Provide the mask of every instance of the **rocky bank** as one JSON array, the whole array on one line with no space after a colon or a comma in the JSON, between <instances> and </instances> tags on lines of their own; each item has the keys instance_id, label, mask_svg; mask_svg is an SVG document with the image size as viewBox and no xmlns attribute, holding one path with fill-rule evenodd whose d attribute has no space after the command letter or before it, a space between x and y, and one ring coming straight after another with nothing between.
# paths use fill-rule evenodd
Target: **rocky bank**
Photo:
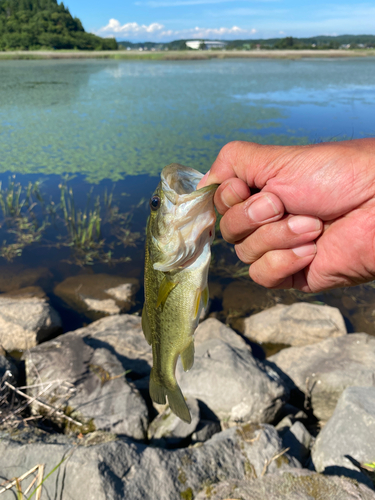
<instances>
[{"instance_id":1,"label":"rocky bank","mask_svg":"<svg viewBox=\"0 0 375 500\"><path fill-rule=\"evenodd\" d=\"M340 312L334 308L303 303L273 308L246 319L243 337L213 317L203 320L195 335L195 364L187 374L177 365L177 377L192 413L191 424L182 423L167 407L152 404L148 394L148 380L152 362L151 350L144 338L139 315L119 314L130 296L111 294L117 302L106 316L80 329L59 335L59 319L45 298L25 297L0 297L0 407L2 423L0 434L0 492L5 500L16 498L10 479L21 477L37 465L44 465L44 478L51 473L42 486L42 499L99 499L222 500L226 499L265 500L356 499L375 500L374 477L369 464L375 461L375 338L363 333L347 334ZM257 358L250 347L253 340L291 345L265 360ZM128 281L126 288L118 279L114 286L108 284L106 293L117 287L121 293L136 292L138 284ZM95 295L89 284L77 288L75 281L72 285L80 300ZM33 478L31 473L19 483L24 492ZM12 359L9 350L23 350L22 360ZM23 408L25 397L15 392L18 386L29 397L27 408Z\"/></svg>"}]
</instances>

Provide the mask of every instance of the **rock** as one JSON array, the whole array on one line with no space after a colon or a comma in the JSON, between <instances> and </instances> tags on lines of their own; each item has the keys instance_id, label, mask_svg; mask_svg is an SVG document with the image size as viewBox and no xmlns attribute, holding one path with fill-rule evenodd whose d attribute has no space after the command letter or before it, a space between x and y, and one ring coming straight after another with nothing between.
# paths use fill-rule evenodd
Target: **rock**
<instances>
[{"instance_id":1,"label":"rock","mask_svg":"<svg viewBox=\"0 0 375 500\"><path fill-rule=\"evenodd\" d=\"M16 264L9 264L8 261L5 265L0 267L0 292L10 293L11 292L17 292L21 289L37 285L44 287L47 286L52 276L51 272L48 268L40 267L36 267L28 268L22 265Z\"/></svg>"},{"instance_id":2,"label":"rock","mask_svg":"<svg viewBox=\"0 0 375 500\"><path fill-rule=\"evenodd\" d=\"M77 498L103 500L141 499L146 500L171 500L192 499L205 485L227 480L240 481L255 474L272 473L278 470L290 470L290 465L295 466L295 461L284 454L277 458L281 451L281 442L272 426L260 426L256 428L245 426L244 428L232 429L218 434L201 446L187 449L169 450L142 445L125 438L114 438L112 434L102 433L80 439L63 436L43 435L39 437L19 434L11 438L5 435L0 436L0 467L2 479L18 477L37 464L45 464L44 478L65 457L65 462L43 483L43 497L48 498ZM2 495L5 500L14 499L13 491Z\"/></svg>"},{"instance_id":3,"label":"rock","mask_svg":"<svg viewBox=\"0 0 375 500\"><path fill-rule=\"evenodd\" d=\"M136 389L126 381L124 368L114 353L103 347L95 349L86 344L80 336L69 332L28 351L25 356L26 367L27 385L32 385L36 383L52 383L51 388L38 398L56 407L69 408L69 414L74 418L84 422L88 428L100 429L130 436L137 439L144 439L148 421L148 412L145 402ZM36 396L40 388L28 390L31 396ZM50 416L61 424L61 417ZM33 404L32 408L35 413L38 408L37 404Z\"/></svg>"},{"instance_id":4,"label":"rock","mask_svg":"<svg viewBox=\"0 0 375 500\"><path fill-rule=\"evenodd\" d=\"M342 394L331 418L320 432L312 449L312 459L317 472L324 471L325 473L346 475L363 482L363 475L360 471L359 464L375 461L375 387L348 387Z\"/></svg>"},{"instance_id":5,"label":"rock","mask_svg":"<svg viewBox=\"0 0 375 500\"><path fill-rule=\"evenodd\" d=\"M39 343L57 333L61 328L61 320L58 314L45 299L33 296L29 297L13 295L12 296L2 295L0 298L0 344L6 351L23 350L30 349Z\"/></svg>"},{"instance_id":6,"label":"rock","mask_svg":"<svg viewBox=\"0 0 375 500\"><path fill-rule=\"evenodd\" d=\"M177 363L177 376L182 391L185 396L192 396L203 402L219 419L228 421L229 423L244 422L258 423L263 422L272 422L288 395L288 391L278 375L270 368L254 358L247 347L240 349L229 344L218 338L213 338L196 346L194 367L187 373L183 372L181 362Z\"/></svg>"},{"instance_id":7,"label":"rock","mask_svg":"<svg viewBox=\"0 0 375 500\"><path fill-rule=\"evenodd\" d=\"M322 341L327 338L338 337L347 334L344 320L340 312L337 308L306 303L301 302L290 305L283 305L279 304L271 308L251 316L244 320L244 335L253 341L260 343L267 343L282 344L294 346L300 346L307 345Z\"/></svg>"},{"instance_id":8,"label":"rock","mask_svg":"<svg viewBox=\"0 0 375 500\"><path fill-rule=\"evenodd\" d=\"M80 275L69 277L55 287L54 293L61 298L72 308L77 311L95 319L103 315L112 315L124 312L129 311L134 303L134 297L139 289L139 281L134 278L124 278L116 275L98 274L80 274Z\"/></svg>"},{"instance_id":9,"label":"rock","mask_svg":"<svg viewBox=\"0 0 375 500\"><path fill-rule=\"evenodd\" d=\"M204 442L211 438L215 434L221 432L221 426L219 421L213 421L201 419L195 431L192 435L192 443Z\"/></svg>"},{"instance_id":10,"label":"rock","mask_svg":"<svg viewBox=\"0 0 375 500\"><path fill-rule=\"evenodd\" d=\"M336 406L338 400L344 389L351 386L368 386L373 384L373 377L375 362L375 337L362 333L357 333L326 340L309 346L288 348L269 358L268 361L275 363L293 382L300 390L310 396L313 412L318 419L326 421L330 418Z\"/></svg>"},{"instance_id":11,"label":"rock","mask_svg":"<svg viewBox=\"0 0 375 500\"><path fill-rule=\"evenodd\" d=\"M0 354L0 383L2 382L1 381L4 377L9 380L9 379L13 381L18 379L18 370L14 363L13 363L4 356Z\"/></svg>"},{"instance_id":12,"label":"rock","mask_svg":"<svg viewBox=\"0 0 375 500\"><path fill-rule=\"evenodd\" d=\"M328 477L303 469L292 469L287 472L279 472L267 475L254 480L226 481L207 486L196 496L194 500L230 500L234 499L249 500L341 500L375 500L375 493L364 485L343 477Z\"/></svg>"},{"instance_id":13,"label":"rock","mask_svg":"<svg viewBox=\"0 0 375 500\"><path fill-rule=\"evenodd\" d=\"M148 430L148 437L153 445L165 447L175 447L184 442L196 429L199 421L199 408L197 400L193 398L187 398L187 404L189 408L192 420L190 424L183 421L172 412L169 407L167 408L152 421Z\"/></svg>"},{"instance_id":14,"label":"rock","mask_svg":"<svg viewBox=\"0 0 375 500\"><path fill-rule=\"evenodd\" d=\"M310 454L310 449L313 439L311 435L306 428L300 421L295 421L290 428L282 435L283 446L288 449L289 447L288 454L296 458L300 463L305 464Z\"/></svg>"},{"instance_id":15,"label":"rock","mask_svg":"<svg viewBox=\"0 0 375 500\"><path fill-rule=\"evenodd\" d=\"M200 345L208 340L214 339L219 339L238 349L243 349L251 351L250 345L239 335L233 330L218 320L214 318L209 318L204 321L200 323L194 335L194 340L195 346Z\"/></svg>"},{"instance_id":16,"label":"rock","mask_svg":"<svg viewBox=\"0 0 375 500\"><path fill-rule=\"evenodd\" d=\"M141 316L122 314L124 315L109 316L96 321L86 327L73 331L74 334L84 338L85 342L94 348L100 347L104 347L116 353L117 357L122 363L126 370L131 370L129 374L130 378L146 376L150 373L152 362L152 354L151 347L147 342L142 331L141 320Z\"/></svg>"}]
</instances>

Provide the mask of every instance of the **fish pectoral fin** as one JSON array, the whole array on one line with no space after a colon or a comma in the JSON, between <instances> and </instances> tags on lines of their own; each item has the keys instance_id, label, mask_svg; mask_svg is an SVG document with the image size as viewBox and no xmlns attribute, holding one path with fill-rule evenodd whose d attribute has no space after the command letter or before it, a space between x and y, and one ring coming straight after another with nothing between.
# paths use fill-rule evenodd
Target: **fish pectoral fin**
<instances>
[{"instance_id":1,"label":"fish pectoral fin","mask_svg":"<svg viewBox=\"0 0 375 500\"><path fill-rule=\"evenodd\" d=\"M142 312L142 329L145 337L149 345L150 344L151 346L152 341L152 337L151 330L149 324L148 317L146 309L146 305L144 305Z\"/></svg>"},{"instance_id":2,"label":"fish pectoral fin","mask_svg":"<svg viewBox=\"0 0 375 500\"><path fill-rule=\"evenodd\" d=\"M207 286L202 290L204 291L198 290L197 290L195 298L195 304L194 319L197 319L200 310L201 304L203 309L206 309L208 304L209 296L208 286Z\"/></svg>"},{"instance_id":3,"label":"fish pectoral fin","mask_svg":"<svg viewBox=\"0 0 375 500\"><path fill-rule=\"evenodd\" d=\"M173 282L169 280L165 277L162 282L159 289L158 294L156 306L157 309L160 305L163 308L170 293L178 284L178 282Z\"/></svg>"},{"instance_id":4,"label":"fish pectoral fin","mask_svg":"<svg viewBox=\"0 0 375 500\"><path fill-rule=\"evenodd\" d=\"M195 352L194 346L194 342L192 339L191 341L185 349L180 353L183 368L185 372L186 372L191 369L194 363L194 350Z\"/></svg>"},{"instance_id":5,"label":"fish pectoral fin","mask_svg":"<svg viewBox=\"0 0 375 500\"><path fill-rule=\"evenodd\" d=\"M208 305L209 299L209 293L208 284L203 291L202 294L202 300L204 309L206 309Z\"/></svg>"}]
</instances>

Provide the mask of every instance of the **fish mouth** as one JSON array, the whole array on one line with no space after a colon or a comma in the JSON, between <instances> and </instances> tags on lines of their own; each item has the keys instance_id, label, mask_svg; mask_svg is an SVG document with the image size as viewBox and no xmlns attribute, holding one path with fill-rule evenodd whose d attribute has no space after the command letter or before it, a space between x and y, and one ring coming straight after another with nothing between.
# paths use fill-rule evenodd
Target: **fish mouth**
<instances>
[{"instance_id":1,"label":"fish mouth","mask_svg":"<svg viewBox=\"0 0 375 500\"><path fill-rule=\"evenodd\" d=\"M165 220L168 220L168 230L163 235L159 235L159 247L162 251L162 257L153 265L154 269L166 272L187 267L193 265L203 251L204 247L211 244L214 237L214 228L216 217L214 209L213 198L217 185L212 185L196 190L196 186L204 175L194 169L176 164L171 164L164 168L161 175L161 188L166 198L164 207L165 213Z\"/></svg>"},{"instance_id":2,"label":"fish mouth","mask_svg":"<svg viewBox=\"0 0 375 500\"><path fill-rule=\"evenodd\" d=\"M173 163L164 168L161 174L161 180L163 191L171 203L176 204L179 196L184 196L185 201L199 197L206 192L209 193L216 190L218 186L217 184L210 185L200 189L196 190L199 181L203 178L203 174L192 168L183 166L179 164Z\"/></svg>"}]
</instances>

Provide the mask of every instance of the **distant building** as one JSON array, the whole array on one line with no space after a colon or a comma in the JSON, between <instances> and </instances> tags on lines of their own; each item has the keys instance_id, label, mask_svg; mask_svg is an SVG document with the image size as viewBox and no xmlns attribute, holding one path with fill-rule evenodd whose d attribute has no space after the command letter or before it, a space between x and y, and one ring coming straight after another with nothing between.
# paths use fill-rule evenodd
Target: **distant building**
<instances>
[{"instance_id":1,"label":"distant building","mask_svg":"<svg viewBox=\"0 0 375 500\"><path fill-rule=\"evenodd\" d=\"M207 41L197 40L193 40L191 41L187 41L186 44L187 47L192 49L197 50L202 47L202 48L209 49L224 49L226 45L226 42L218 41Z\"/></svg>"}]
</instances>

